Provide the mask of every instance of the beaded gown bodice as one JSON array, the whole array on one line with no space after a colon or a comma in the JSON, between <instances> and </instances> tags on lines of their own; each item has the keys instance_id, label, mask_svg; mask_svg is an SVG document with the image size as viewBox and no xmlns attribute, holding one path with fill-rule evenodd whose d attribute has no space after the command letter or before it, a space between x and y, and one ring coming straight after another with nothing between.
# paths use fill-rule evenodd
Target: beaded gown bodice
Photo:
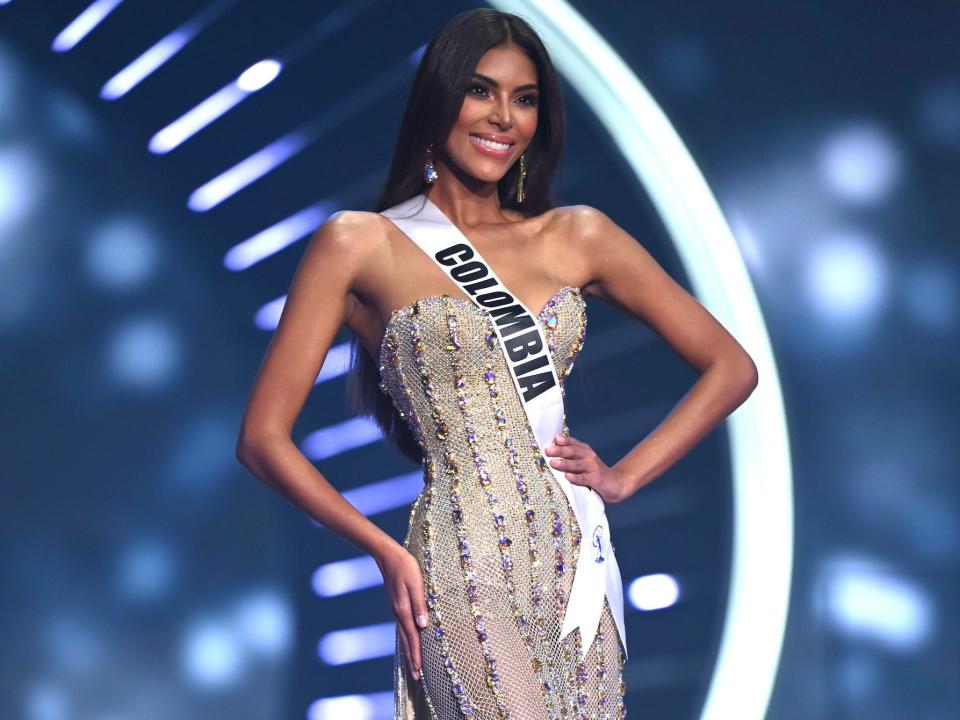
<instances>
[{"instance_id":1,"label":"beaded gown bodice","mask_svg":"<svg viewBox=\"0 0 960 720\"><path fill-rule=\"evenodd\" d=\"M456 719L624 718L622 672L624 655L610 609L605 603L598 633L585 659L579 660L579 628L559 638L582 535L569 502L545 463L512 380L489 313L465 298L434 294L397 309L388 320L380 348L381 390L388 394L422 448L425 486L411 507L404 545L420 563L430 618L428 627L420 632L423 678L415 681L409 673L398 635L395 647L393 679L396 720ZM558 290L538 314L562 389L582 347L586 328L586 304L580 288L568 285Z\"/></svg>"}]
</instances>

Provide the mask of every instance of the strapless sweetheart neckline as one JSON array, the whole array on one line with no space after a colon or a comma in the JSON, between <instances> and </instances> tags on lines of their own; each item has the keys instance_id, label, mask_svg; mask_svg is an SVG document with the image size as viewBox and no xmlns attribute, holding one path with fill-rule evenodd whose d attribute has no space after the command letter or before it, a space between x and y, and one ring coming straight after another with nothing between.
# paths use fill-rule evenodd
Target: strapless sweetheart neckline
<instances>
[{"instance_id":1,"label":"strapless sweetheart neckline","mask_svg":"<svg viewBox=\"0 0 960 720\"><path fill-rule=\"evenodd\" d=\"M403 313L419 303L446 298L456 304L468 307L481 314L486 314L487 310L477 305L469 299L451 295L447 293L439 293L418 298L392 311L385 325L378 349L378 355L382 358L387 337L396 319ZM582 298L582 288L578 286L567 284L558 289L535 315L542 326L542 315L566 292L574 292Z\"/></svg>"}]
</instances>

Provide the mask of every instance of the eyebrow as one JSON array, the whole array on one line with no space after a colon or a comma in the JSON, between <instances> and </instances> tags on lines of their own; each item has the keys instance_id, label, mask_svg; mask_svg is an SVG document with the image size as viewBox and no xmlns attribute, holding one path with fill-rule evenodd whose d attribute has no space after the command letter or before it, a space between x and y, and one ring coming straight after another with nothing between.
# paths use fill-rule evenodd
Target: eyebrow
<instances>
[{"instance_id":1,"label":"eyebrow","mask_svg":"<svg viewBox=\"0 0 960 720\"><path fill-rule=\"evenodd\" d=\"M473 73L473 78L481 80L496 88L500 87L497 81L485 75L478 73ZM539 90L539 86L535 83L531 83L529 84L521 85L514 88L514 92L529 90Z\"/></svg>"}]
</instances>

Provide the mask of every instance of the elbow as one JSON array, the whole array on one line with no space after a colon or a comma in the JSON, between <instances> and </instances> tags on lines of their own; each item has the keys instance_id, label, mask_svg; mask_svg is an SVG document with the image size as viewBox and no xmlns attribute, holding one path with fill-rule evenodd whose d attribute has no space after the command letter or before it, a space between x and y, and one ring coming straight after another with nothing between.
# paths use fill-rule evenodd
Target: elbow
<instances>
[{"instance_id":1,"label":"elbow","mask_svg":"<svg viewBox=\"0 0 960 720\"><path fill-rule=\"evenodd\" d=\"M235 449L235 455L238 462L245 467L249 468L258 455L261 444L256 438L246 433L242 433L238 438Z\"/></svg>"},{"instance_id":2,"label":"elbow","mask_svg":"<svg viewBox=\"0 0 960 720\"><path fill-rule=\"evenodd\" d=\"M240 463L249 469L266 455L273 452L279 446L285 442L289 442L290 438L289 433L273 432L259 430L255 431L247 429L240 431L235 448L235 456Z\"/></svg>"},{"instance_id":3,"label":"elbow","mask_svg":"<svg viewBox=\"0 0 960 720\"><path fill-rule=\"evenodd\" d=\"M758 368L752 359L748 355L747 362L747 370L745 374L745 381L750 393L758 386L759 377Z\"/></svg>"},{"instance_id":4,"label":"elbow","mask_svg":"<svg viewBox=\"0 0 960 720\"><path fill-rule=\"evenodd\" d=\"M717 370L723 377L723 384L735 407L746 401L758 385L759 379L758 368L750 356L745 352L741 350L718 359L715 363Z\"/></svg>"},{"instance_id":5,"label":"elbow","mask_svg":"<svg viewBox=\"0 0 960 720\"><path fill-rule=\"evenodd\" d=\"M250 442L241 436L236 443L235 452L235 457L240 464L247 467L249 463L249 459L252 453Z\"/></svg>"},{"instance_id":6,"label":"elbow","mask_svg":"<svg viewBox=\"0 0 960 720\"><path fill-rule=\"evenodd\" d=\"M759 375L757 367L749 355L745 355L745 361L742 369L738 371L738 375L742 398L741 402L745 401L753 392L758 385Z\"/></svg>"}]
</instances>

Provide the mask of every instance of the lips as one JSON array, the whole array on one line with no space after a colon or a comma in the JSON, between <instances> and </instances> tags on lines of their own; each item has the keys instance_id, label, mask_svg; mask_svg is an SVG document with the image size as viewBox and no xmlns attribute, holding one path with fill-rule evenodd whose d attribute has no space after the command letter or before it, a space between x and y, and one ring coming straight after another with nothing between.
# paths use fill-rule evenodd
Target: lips
<instances>
[{"instance_id":1,"label":"lips","mask_svg":"<svg viewBox=\"0 0 960 720\"><path fill-rule=\"evenodd\" d=\"M514 142L509 137L486 133L471 133L470 138L471 144L481 153L487 156L502 159L509 157L511 153L511 149Z\"/></svg>"},{"instance_id":2,"label":"lips","mask_svg":"<svg viewBox=\"0 0 960 720\"><path fill-rule=\"evenodd\" d=\"M511 145L516 142L508 136L494 133L471 133L472 136L500 143Z\"/></svg>"}]
</instances>

